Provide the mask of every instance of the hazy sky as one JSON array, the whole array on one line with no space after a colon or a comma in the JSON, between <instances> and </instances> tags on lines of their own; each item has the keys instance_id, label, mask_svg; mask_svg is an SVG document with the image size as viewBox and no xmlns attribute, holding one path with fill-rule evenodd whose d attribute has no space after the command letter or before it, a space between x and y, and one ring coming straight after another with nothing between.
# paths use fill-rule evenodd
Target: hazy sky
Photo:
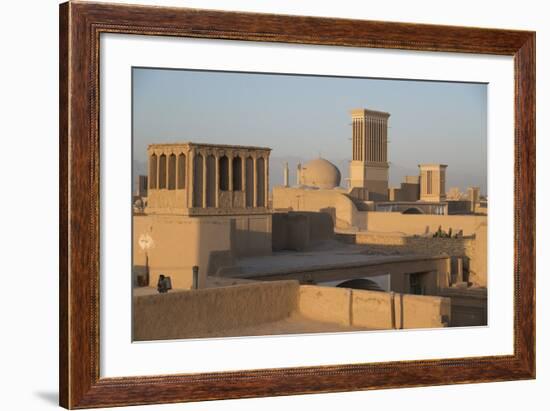
<instances>
[{"instance_id":1,"label":"hazy sky","mask_svg":"<svg viewBox=\"0 0 550 411\"><path fill-rule=\"evenodd\" d=\"M135 68L133 74L134 168L145 172L146 146L152 143L187 141L262 146L271 147L271 184L280 184L282 180L282 165L287 159L292 167L299 161L305 161L321 156L338 164L344 178L348 175L347 164L351 157L351 120L349 112L352 108L366 108L389 112L389 140L390 186L399 185L404 175L418 174L418 163L447 163L447 188L457 186L464 190L468 186L477 185L486 194L487 174L486 113L487 95L486 84L392 80L201 71L150 69Z\"/></svg>"}]
</instances>

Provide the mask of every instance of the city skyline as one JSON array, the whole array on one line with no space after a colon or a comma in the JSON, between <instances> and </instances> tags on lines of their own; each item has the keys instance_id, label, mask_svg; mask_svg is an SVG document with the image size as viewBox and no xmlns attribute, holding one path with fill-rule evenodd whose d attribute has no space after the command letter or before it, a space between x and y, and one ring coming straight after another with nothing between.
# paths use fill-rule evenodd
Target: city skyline
<instances>
[{"instance_id":1,"label":"city skyline","mask_svg":"<svg viewBox=\"0 0 550 411\"><path fill-rule=\"evenodd\" d=\"M236 144L265 146L273 148L270 169L270 185L274 186L282 183L283 162L289 161L292 175L296 164L321 156L335 163L341 170L343 179L347 178L351 149L350 109L362 107L389 112L389 140L390 186L397 186L405 175L418 174L418 164L435 162L449 164L448 187L456 186L463 190L470 186L480 186L483 194L487 190L486 85L481 84L291 75L133 68L133 88L134 172L145 172L147 144L186 141L216 143L231 141Z\"/></svg>"},{"instance_id":2,"label":"city skyline","mask_svg":"<svg viewBox=\"0 0 550 411\"><path fill-rule=\"evenodd\" d=\"M136 341L194 338L474 326L487 326L487 224L488 200L483 194L486 177L485 85L263 74L134 69L134 159L134 177L141 176L132 198L133 336Z\"/></svg>"}]
</instances>

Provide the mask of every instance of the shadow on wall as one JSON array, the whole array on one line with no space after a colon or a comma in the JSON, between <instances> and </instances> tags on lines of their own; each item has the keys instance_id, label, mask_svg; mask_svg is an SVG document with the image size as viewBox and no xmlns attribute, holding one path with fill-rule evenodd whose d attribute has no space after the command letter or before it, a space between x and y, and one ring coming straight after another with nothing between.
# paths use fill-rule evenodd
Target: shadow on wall
<instances>
[{"instance_id":1,"label":"shadow on wall","mask_svg":"<svg viewBox=\"0 0 550 411\"><path fill-rule=\"evenodd\" d=\"M336 224L336 208L334 207L327 207L319 210L319 212L326 214L331 217L333 224L334 227Z\"/></svg>"},{"instance_id":2,"label":"shadow on wall","mask_svg":"<svg viewBox=\"0 0 550 411\"><path fill-rule=\"evenodd\" d=\"M280 251L284 250L301 251L308 249L320 243L334 238L334 224L333 219L330 214L323 212L290 212L286 213L273 213L272 248L273 251Z\"/></svg>"},{"instance_id":3,"label":"shadow on wall","mask_svg":"<svg viewBox=\"0 0 550 411\"><path fill-rule=\"evenodd\" d=\"M416 207L411 207L402 212L402 214L424 214L421 210Z\"/></svg>"},{"instance_id":4,"label":"shadow on wall","mask_svg":"<svg viewBox=\"0 0 550 411\"><path fill-rule=\"evenodd\" d=\"M257 217L252 217L232 218L230 221L230 251L234 257L240 257L270 254L272 249L272 225L271 216L259 216Z\"/></svg>"},{"instance_id":5,"label":"shadow on wall","mask_svg":"<svg viewBox=\"0 0 550 411\"><path fill-rule=\"evenodd\" d=\"M271 216L263 216L249 217L251 216L232 218L229 221L229 245L225 249L209 250L208 261L205 272L211 276L218 276L222 271L227 275L239 273L236 264L236 259L240 257L268 255L272 252Z\"/></svg>"},{"instance_id":6,"label":"shadow on wall","mask_svg":"<svg viewBox=\"0 0 550 411\"><path fill-rule=\"evenodd\" d=\"M361 213L358 204L360 202L355 202L349 197L347 195L338 193L338 196L334 199L335 207L328 207L320 208L318 212L324 213L330 216L333 222L334 228L347 229L359 229Z\"/></svg>"},{"instance_id":7,"label":"shadow on wall","mask_svg":"<svg viewBox=\"0 0 550 411\"><path fill-rule=\"evenodd\" d=\"M324 212L332 217L335 225L340 228L347 228L358 227L358 211L353 202L347 194L341 190L311 190L299 188L273 187L273 208L276 210L288 210L298 212Z\"/></svg>"}]
</instances>

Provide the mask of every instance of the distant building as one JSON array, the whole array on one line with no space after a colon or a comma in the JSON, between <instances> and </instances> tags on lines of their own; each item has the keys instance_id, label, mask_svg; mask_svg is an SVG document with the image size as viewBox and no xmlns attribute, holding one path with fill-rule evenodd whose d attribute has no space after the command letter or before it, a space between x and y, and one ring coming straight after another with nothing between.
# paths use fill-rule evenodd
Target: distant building
<instances>
[{"instance_id":1,"label":"distant building","mask_svg":"<svg viewBox=\"0 0 550 411\"><path fill-rule=\"evenodd\" d=\"M139 197L147 197L148 183L148 177L145 175L139 175L138 178L138 184L136 192L136 196Z\"/></svg>"},{"instance_id":2,"label":"distant building","mask_svg":"<svg viewBox=\"0 0 550 411\"><path fill-rule=\"evenodd\" d=\"M478 187L469 187L468 190L468 199L470 203L470 212L475 213L480 201L480 188Z\"/></svg>"},{"instance_id":3,"label":"distant building","mask_svg":"<svg viewBox=\"0 0 550 411\"><path fill-rule=\"evenodd\" d=\"M448 200L455 201L464 200L464 195L460 190L458 187L450 187L446 194L446 199Z\"/></svg>"},{"instance_id":4,"label":"distant building","mask_svg":"<svg viewBox=\"0 0 550 411\"><path fill-rule=\"evenodd\" d=\"M438 230L440 226L455 233L461 231L463 235L474 235L484 219L466 217L462 220L448 214L483 214L487 211L486 201L480 202L479 188L470 188L468 200L446 200L446 164L419 164L419 176L406 176L400 187L388 188L387 132L389 113L365 109L352 110L352 152L349 187L341 187L341 171L327 159L317 158L297 167L296 186L289 186L288 164L283 169L284 185L273 188L271 200L269 196L269 158L271 149L264 147L190 143L154 144L148 147L148 176L140 179L140 192L147 183L147 199L134 204L134 264L137 272L148 272L150 284L155 284L159 275L169 266L175 288L192 288L192 266L199 266L200 282L208 275L216 275L218 267L229 264L233 258L271 254L274 242L274 231L283 250L289 241L319 226L309 214L280 218L281 230L273 230L273 212L319 212L330 215L335 232L394 231L425 235ZM411 217L406 214L426 214L426 221ZM290 228L282 230L284 221ZM314 233L310 237L314 239L320 235Z\"/></svg>"},{"instance_id":5,"label":"distant building","mask_svg":"<svg viewBox=\"0 0 550 411\"><path fill-rule=\"evenodd\" d=\"M202 287L215 259L232 258L244 255L261 255L271 253L272 246L271 233L272 227L271 212L268 208L268 177L270 148L246 146L189 143L153 144L148 147L148 195L144 213L134 213L134 247L133 260L135 276L148 276L146 283L155 287L160 274L169 275L174 288ZM193 284L193 266L199 266L199 284Z\"/></svg>"},{"instance_id":6,"label":"distant building","mask_svg":"<svg viewBox=\"0 0 550 411\"><path fill-rule=\"evenodd\" d=\"M177 144L153 144L148 147L149 185L147 214L209 215L266 213L268 198L268 177L270 148L189 143Z\"/></svg>"},{"instance_id":7,"label":"distant building","mask_svg":"<svg viewBox=\"0 0 550 411\"><path fill-rule=\"evenodd\" d=\"M436 215L486 213L486 202L481 203L479 197L479 189L471 188L467 199L455 194L452 198L446 199L446 175L447 165L437 163L419 164L419 175L406 176L399 187L388 187L389 175L388 148L388 121L390 113L363 108L351 110L352 124L352 149L347 189L340 187L341 174L337 167L328 160L319 158L297 167L297 185L293 187L275 187L273 191L273 208L277 210L312 211L322 210L332 215L337 228L349 229L353 228L360 229L365 226L366 212L373 211L413 214L432 214ZM285 182L289 179L284 175Z\"/></svg>"},{"instance_id":8,"label":"distant building","mask_svg":"<svg viewBox=\"0 0 550 411\"><path fill-rule=\"evenodd\" d=\"M350 176L349 181L350 187L365 191L367 195L362 195L363 199L374 201L384 201L388 199L388 191L389 169L387 144L388 140L388 123L389 113L365 109L355 109L351 111L352 121L352 160L350 164Z\"/></svg>"},{"instance_id":9,"label":"distant building","mask_svg":"<svg viewBox=\"0 0 550 411\"><path fill-rule=\"evenodd\" d=\"M428 202L443 202L446 198L445 184L446 184L445 178L447 165L439 164L419 164L420 172L420 200Z\"/></svg>"},{"instance_id":10,"label":"distant building","mask_svg":"<svg viewBox=\"0 0 550 411\"><path fill-rule=\"evenodd\" d=\"M339 169L334 164L327 160L322 158L318 158L308 162L303 166L301 168L300 184L309 187L315 187L321 189L332 189L340 186L341 176Z\"/></svg>"},{"instance_id":11,"label":"distant building","mask_svg":"<svg viewBox=\"0 0 550 411\"><path fill-rule=\"evenodd\" d=\"M155 287L161 275L170 277L174 291L167 295L134 295L134 331L138 339L186 338L208 335L216 324L218 336L240 335L237 329L291 318L298 308L308 321L329 319L340 325L378 329L479 325L486 324L487 233L486 202L480 200L479 187L468 189L468 198L447 199L445 188L447 166L442 164L420 164L418 176L407 176L399 187L388 188L388 113L365 109L354 109L352 115L352 153L349 187L341 187L341 171L327 159L317 158L297 167L296 185L290 188L288 163L283 168L283 185L274 188L269 198L269 164L270 148L262 147L192 143L156 144L148 146L148 176L139 176L138 197L134 204L133 225L133 263L134 285L145 294ZM387 290L400 295L360 290L381 276L387 276ZM188 321L182 321L178 313L197 313ZM353 294L347 290L327 289L331 284L354 289ZM363 301L376 301L376 311ZM198 293L197 288L222 288ZM159 332L158 317L163 330Z\"/></svg>"},{"instance_id":12,"label":"distant building","mask_svg":"<svg viewBox=\"0 0 550 411\"><path fill-rule=\"evenodd\" d=\"M419 176L406 176L401 184L399 188L395 187L389 188L389 201L418 201L420 197L420 180Z\"/></svg>"}]
</instances>

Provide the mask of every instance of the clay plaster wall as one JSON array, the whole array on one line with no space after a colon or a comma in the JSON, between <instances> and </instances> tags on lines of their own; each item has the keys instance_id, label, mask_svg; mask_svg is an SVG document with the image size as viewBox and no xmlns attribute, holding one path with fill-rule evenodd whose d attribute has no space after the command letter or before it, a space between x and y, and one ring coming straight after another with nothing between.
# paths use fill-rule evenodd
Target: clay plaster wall
<instances>
[{"instance_id":1,"label":"clay plaster wall","mask_svg":"<svg viewBox=\"0 0 550 411\"><path fill-rule=\"evenodd\" d=\"M410 235L415 234L423 234L427 232L435 233L440 225L446 233L450 227L455 233L462 229L465 236L474 234L479 227L487 224L487 216L463 215L430 215L422 214L416 215L385 212L365 212L364 224L361 228L365 230L376 232L398 232Z\"/></svg>"},{"instance_id":2,"label":"clay plaster wall","mask_svg":"<svg viewBox=\"0 0 550 411\"><path fill-rule=\"evenodd\" d=\"M192 287L192 266L199 265L199 287L204 286L212 253L226 251L233 255L258 255L271 253L271 215L230 216L216 216L194 217L170 215L135 215L133 219L133 267L134 275L149 272L148 282L150 286L156 287L160 273L171 277L173 289L188 289Z\"/></svg>"},{"instance_id":3,"label":"clay plaster wall","mask_svg":"<svg viewBox=\"0 0 550 411\"><path fill-rule=\"evenodd\" d=\"M447 255L455 257L464 257L464 267L469 273L467 280L477 286L487 287L487 228L486 223L481 223L469 238L434 238L430 236L415 236L398 233L368 232L356 233L356 244L369 245L369 251L384 254L392 253L432 255ZM416 215L409 215L408 217L416 217ZM431 218L440 216L427 216Z\"/></svg>"},{"instance_id":4,"label":"clay plaster wall","mask_svg":"<svg viewBox=\"0 0 550 411\"><path fill-rule=\"evenodd\" d=\"M418 183L411 183L403 182L399 187L395 187L389 188L389 201L419 201L419 188L420 187Z\"/></svg>"},{"instance_id":5,"label":"clay plaster wall","mask_svg":"<svg viewBox=\"0 0 550 411\"><path fill-rule=\"evenodd\" d=\"M275 187L273 191L273 210L307 211L322 212L329 214L333 219L337 229L348 229L353 228L364 231L387 232L400 232L406 234L423 234L427 232L436 232L440 225L446 232L451 227L455 233L459 230L463 230L463 235L473 235L479 226L487 223L487 217L482 215L433 215L423 214L415 215L392 212L359 211L354 203L343 190L315 190L300 188Z\"/></svg>"},{"instance_id":6,"label":"clay plaster wall","mask_svg":"<svg viewBox=\"0 0 550 411\"><path fill-rule=\"evenodd\" d=\"M168 210L168 213L181 214L187 214L188 190L184 189L172 190L174 189L151 189L149 191L147 207L149 212L152 210Z\"/></svg>"},{"instance_id":7,"label":"clay plaster wall","mask_svg":"<svg viewBox=\"0 0 550 411\"><path fill-rule=\"evenodd\" d=\"M333 221L329 215L325 213L315 212L288 212L284 213L273 213L273 222L272 241L273 251L288 250L294 250L299 251L304 250L319 243L334 238L334 230Z\"/></svg>"},{"instance_id":8,"label":"clay plaster wall","mask_svg":"<svg viewBox=\"0 0 550 411\"><path fill-rule=\"evenodd\" d=\"M452 326L472 326L487 325L487 290L483 288L471 288L467 289L453 288L445 288L440 290L439 296L447 297L451 299L451 306Z\"/></svg>"},{"instance_id":9,"label":"clay plaster wall","mask_svg":"<svg viewBox=\"0 0 550 411\"><path fill-rule=\"evenodd\" d=\"M335 189L327 190L317 190L298 188L275 187L273 190L273 210L280 210L304 211L317 212L323 212L329 214L333 219L336 227L345 228L356 226L359 222L357 209L351 200L344 191Z\"/></svg>"},{"instance_id":10,"label":"clay plaster wall","mask_svg":"<svg viewBox=\"0 0 550 411\"><path fill-rule=\"evenodd\" d=\"M280 320L288 317L297 307L299 285L297 281L279 281L275 282L247 284L225 287L183 291L134 297L133 340L149 340L204 337L231 329L250 326Z\"/></svg>"},{"instance_id":11,"label":"clay plaster wall","mask_svg":"<svg viewBox=\"0 0 550 411\"><path fill-rule=\"evenodd\" d=\"M262 282L225 287L171 292L164 294L134 296L133 340L150 340L203 337L225 335L239 335L238 330L246 327L261 326L297 315L304 319L326 324L328 329L333 325L354 329L434 328L447 326L450 318L450 303L448 298L425 296L416 296L340 288L302 285L292 281Z\"/></svg>"},{"instance_id":12,"label":"clay plaster wall","mask_svg":"<svg viewBox=\"0 0 550 411\"><path fill-rule=\"evenodd\" d=\"M435 328L448 326L451 318L451 307L449 298L430 296L421 296L341 288L304 285L300 286L298 307L301 314L312 319L336 323L353 327L363 327L368 329Z\"/></svg>"}]
</instances>

